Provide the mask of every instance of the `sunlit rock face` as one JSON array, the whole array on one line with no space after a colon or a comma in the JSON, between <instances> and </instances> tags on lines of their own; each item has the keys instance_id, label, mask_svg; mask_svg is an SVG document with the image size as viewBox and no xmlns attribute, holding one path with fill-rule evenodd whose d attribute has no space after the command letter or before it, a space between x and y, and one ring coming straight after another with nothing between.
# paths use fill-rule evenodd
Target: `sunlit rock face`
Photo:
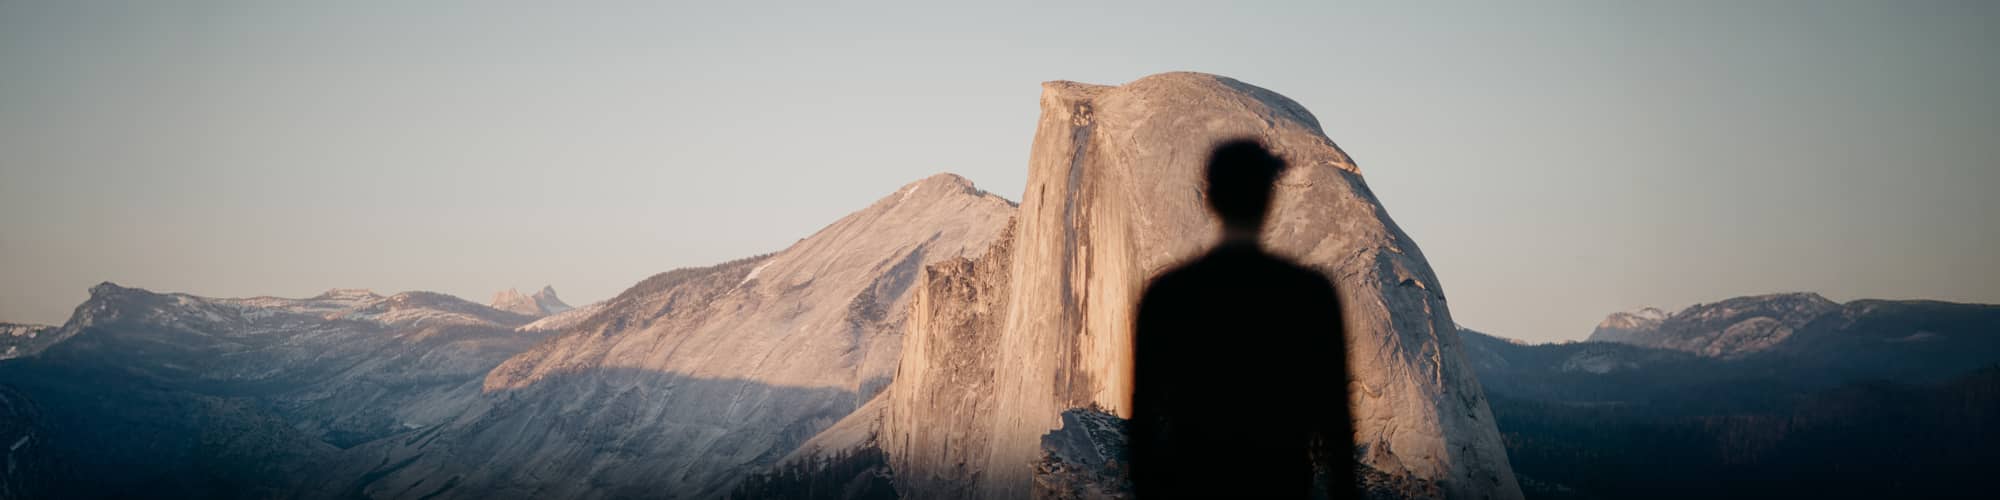
<instances>
[{"instance_id":1,"label":"sunlit rock face","mask_svg":"<svg viewBox=\"0 0 2000 500\"><path fill-rule=\"evenodd\" d=\"M1286 97L1232 79L1196 73L1167 73L1114 87L1065 82L1044 83L1042 110L1014 234L980 260L945 262L924 276L878 441L889 454L901 492L915 497L975 496L1010 499L1030 496L1043 436L1059 427L1062 411L1094 405L1127 417L1131 383L1132 313L1148 279L1207 250L1219 229L1203 203L1201 170L1212 146L1228 138L1260 138L1293 166L1280 182L1263 240L1272 250L1323 272L1340 286L1349 330L1350 401L1356 418L1356 454L1376 488L1400 496L1462 498L1517 498L1520 494L1480 387L1460 352L1461 344L1439 283L1414 243L1390 220L1349 158L1325 136L1314 116ZM1338 388L1299 397L1344 397Z\"/></svg>"},{"instance_id":2,"label":"sunlit rock face","mask_svg":"<svg viewBox=\"0 0 2000 500\"><path fill-rule=\"evenodd\" d=\"M1587 340L1628 343L1635 345L1688 352L1707 357L1734 359L1766 351L1778 346L1821 316L1841 309L1841 305L1814 293L1787 293L1733 298L1715 303L1697 304L1669 315L1656 308L1646 308L1634 313L1614 313L1596 328Z\"/></svg>"},{"instance_id":3,"label":"sunlit rock face","mask_svg":"<svg viewBox=\"0 0 2000 500\"><path fill-rule=\"evenodd\" d=\"M523 294L516 289L509 289L496 293L490 304L493 308L539 318L562 313L574 309L559 298L552 286L546 286L531 295Z\"/></svg>"},{"instance_id":4,"label":"sunlit rock face","mask_svg":"<svg viewBox=\"0 0 2000 500\"><path fill-rule=\"evenodd\" d=\"M486 407L464 414L448 425L399 440L372 443L342 469L329 472L325 491L354 491L374 498L714 498L725 495L745 474L772 464L858 409L887 384L897 366L913 284L926 264L980 256L989 248L1015 207L955 175L941 174L905 186L778 253L703 268L669 271L641 282L582 317L565 319L553 339L506 361L485 376Z\"/></svg>"}]
</instances>

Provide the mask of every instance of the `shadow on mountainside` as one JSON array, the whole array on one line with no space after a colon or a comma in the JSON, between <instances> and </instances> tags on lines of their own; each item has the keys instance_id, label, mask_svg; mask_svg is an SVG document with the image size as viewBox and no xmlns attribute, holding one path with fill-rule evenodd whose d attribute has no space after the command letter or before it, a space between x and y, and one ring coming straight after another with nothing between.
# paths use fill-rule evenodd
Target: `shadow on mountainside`
<instances>
[{"instance_id":1,"label":"shadow on mountainside","mask_svg":"<svg viewBox=\"0 0 2000 500\"><path fill-rule=\"evenodd\" d=\"M711 498L725 494L749 473L768 467L864 403L858 393L842 389L776 386L743 379L711 379L632 368L599 368L547 377L526 387L487 393L485 405L442 426L417 430L355 448L318 479L310 490L342 496L461 498L686 497Z\"/></svg>"},{"instance_id":2,"label":"shadow on mountainside","mask_svg":"<svg viewBox=\"0 0 2000 500\"><path fill-rule=\"evenodd\" d=\"M64 491L64 498L287 498L535 498L595 496L624 497L714 497L724 494L747 474L771 464L863 403L855 392L840 389L773 386L740 379L708 379L634 369L596 369L548 378L526 388L481 395L472 409L441 424L413 427L343 449L299 428L308 426L257 398L206 394L117 371L51 367L8 361L0 364L0 378L16 400L29 400L37 411L8 425L35 429L39 454L57 470L43 481L45 491ZM681 404L696 401L728 401L721 405Z\"/></svg>"}]
</instances>

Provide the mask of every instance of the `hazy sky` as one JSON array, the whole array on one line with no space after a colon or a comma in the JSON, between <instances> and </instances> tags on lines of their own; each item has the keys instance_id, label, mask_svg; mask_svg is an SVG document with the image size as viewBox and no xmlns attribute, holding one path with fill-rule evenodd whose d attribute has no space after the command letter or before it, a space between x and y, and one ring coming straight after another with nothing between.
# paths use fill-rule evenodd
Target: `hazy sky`
<instances>
[{"instance_id":1,"label":"hazy sky","mask_svg":"<svg viewBox=\"0 0 2000 500\"><path fill-rule=\"evenodd\" d=\"M551 284L574 305L602 299L653 273L777 250L908 182L941 170L963 174L987 189L1018 200L1038 110L1039 81L1059 79L1115 84L1165 70L1195 70L1231 76L1288 95L1313 111L1436 268L1460 324L1534 341L1582 338L1606 313L1650 304L1673 308L1745 294L1809 290L1840 300L1868 297L2000 302L2000 70L2000 9L1995 2L1581 3L1433 8L1311 2L1244 7L1244 2L942 6L943 2L831 7L712 1L681 5L559 3L563 8L426 2L0 2L0 321L61 323L97 281L213 296L309 296L331 287L441 291L483 302L499 289Z\"/></svg>"}]
</instances>

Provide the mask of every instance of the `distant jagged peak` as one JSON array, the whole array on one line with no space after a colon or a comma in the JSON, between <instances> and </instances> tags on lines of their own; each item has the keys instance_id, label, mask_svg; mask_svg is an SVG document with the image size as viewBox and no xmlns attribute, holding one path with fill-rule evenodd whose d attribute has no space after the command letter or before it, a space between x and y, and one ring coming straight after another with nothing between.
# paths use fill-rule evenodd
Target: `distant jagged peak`
<instances>
[{"instance_id":1,"label":"distant jagged peak","mask_svg":"<svg viewBox=\"0 0 2000 500\"><path fill-rule=\"evenodd\" d=\"M552 285L546 285L531 295L523 294L517 289L511 288L496 293L490 304L492 308L538 318L574 309L559 299Z\"/></svg>"},{"instance_id":2,"label":"distant jagged peak","mask_svg":"<svg viewBox=\"0 0 2000 500\"><path fill-rule=\"evenodd\" d=\"M1596 326L1601 329L1610 328L1632 329L1656 326L1667 318L1670 314L1661 309L1649 306L1631 310L1612 313Z\"/></svg>"},{"instance_id":3,"label":"distant jagged peak","mask_svg":"<svg viewBox=\"0 0 2000 500\"><path fill-rule=\"evenodd\" d=\"M509 288L495 293L489 305L497 309L507 310L511 310L524 304L529 303L528 297L515 288Z\"/></svg>"}]
</instances>

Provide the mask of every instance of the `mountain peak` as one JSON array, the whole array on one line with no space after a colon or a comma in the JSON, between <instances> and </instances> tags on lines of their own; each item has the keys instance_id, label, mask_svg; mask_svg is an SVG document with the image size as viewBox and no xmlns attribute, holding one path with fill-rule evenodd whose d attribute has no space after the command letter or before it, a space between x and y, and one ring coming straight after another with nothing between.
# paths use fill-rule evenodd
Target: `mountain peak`
<instances>
[{"instance_id":1,"label":"mountain peak","mask_svg":"<svg viewBox=\"0 0 2000 500\"><path fill-rule=\"evenodd\" d=\"M110 281L104 281L90 288L88 293L94 298L114 295L136 291L144 291L141 289L122 286Z\"/></svg>"},{"instance_id":2,"label":"mountain peak","mask_svg":"<svg viewBox=\"0 0 2000 500\"><path fill-rule=\"evenodd\" d=\"M546 285L532 295L526 295L513 287L496 293L490 305L492 308L534 317L542 317L570 310L572 307L560 300L551 285Z\"/></svg>"},{"instance_id":3,"label":"mountain peak","mask_svg":"<svg viewBox=\"0 0 2000 500\"><path fill-rule=\"evenodd\" d=\"M954 173L942 172L905 184L891 195L884 198L878 203L890 206L896 206L908 203L930 203L953 198L945 195L958 195L976 197L1000 197L978 188L973 181Z\"/></svg>"}]
</instances>

